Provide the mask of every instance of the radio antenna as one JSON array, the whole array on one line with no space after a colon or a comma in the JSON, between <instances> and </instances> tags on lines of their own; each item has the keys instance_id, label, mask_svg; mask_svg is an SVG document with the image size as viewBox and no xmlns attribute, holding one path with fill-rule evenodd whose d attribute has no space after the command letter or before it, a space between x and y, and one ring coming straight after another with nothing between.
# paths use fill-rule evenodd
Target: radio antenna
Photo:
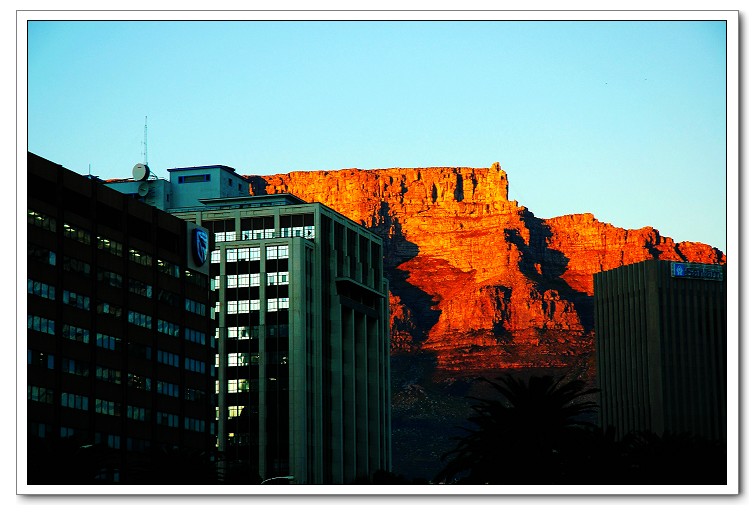
<instances>
[{"instance_id":1,"label":"radio antenna","mask_svg":"<svg viewBox=\"0 0 755 515\"><path fill-rule=\"evenodd\" d=\"M148 152L147 141L147 116L145 116L144 135L144 161L145 165L148 165L148 157L147 150Z\"/></svg>"}]
</instances>

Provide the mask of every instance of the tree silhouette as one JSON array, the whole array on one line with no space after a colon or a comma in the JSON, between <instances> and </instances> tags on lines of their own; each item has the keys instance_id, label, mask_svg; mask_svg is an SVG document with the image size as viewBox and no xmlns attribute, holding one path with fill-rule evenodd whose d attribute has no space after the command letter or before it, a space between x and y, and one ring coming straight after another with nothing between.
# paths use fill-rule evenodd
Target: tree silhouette
<instances>
[{"instance_id":1,"label":"tree silhouette","mask_svg":"<svg viewBox=\"0 0 755 515\"><path fill-rule=\"evenodd\" d=\"M584 381L559 379L549 376L534 376L525 381L508 375L494 381L486 380L503 399L472 398L478 402L471 407L475 413L467 419L477 427L473 429L466 428L467 435L456 438L456 447L442 457L448 462L434 480L438 482L455 482L477 484L553 484L573 482L568 465L579 456L578 449L591 439L595 428L590 415L597 410L597 403L584 398L598 391L593 388L586 388Z\"/></svg>"}]
</instances>

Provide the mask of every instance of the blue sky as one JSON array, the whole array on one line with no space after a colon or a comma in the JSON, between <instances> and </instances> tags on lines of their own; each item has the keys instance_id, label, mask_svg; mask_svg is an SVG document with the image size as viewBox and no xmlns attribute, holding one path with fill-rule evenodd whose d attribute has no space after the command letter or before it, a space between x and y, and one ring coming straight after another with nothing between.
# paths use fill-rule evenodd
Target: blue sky
<instances>
[{"instance_id":1,"label":"blue sky","mask_svg":"<svg viewBox=\"0 0 755 515\"><path fill-rule=\"evenodd\" d=\"M142 160L145 116L148 120L148 159L151 170L164 178L166 168L224 163L243 174L283 173L295 170L443 166L487 167L498 160L509 175L511 197L542 218L589 211L602 221L624 228L654 227L676 241L702 241L726 251L726 23L719 21L633 21L307 22L105 22L48 21L28 23L28 150L77 172L109 178L130 176L132 166Z\"/></svg>"}]
</instances>

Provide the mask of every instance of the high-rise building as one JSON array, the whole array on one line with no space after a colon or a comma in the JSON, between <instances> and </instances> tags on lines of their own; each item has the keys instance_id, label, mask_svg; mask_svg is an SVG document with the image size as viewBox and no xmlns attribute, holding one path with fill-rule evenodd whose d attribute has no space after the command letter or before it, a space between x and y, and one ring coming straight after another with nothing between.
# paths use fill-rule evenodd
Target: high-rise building
<instances>
[{"instance_id":1,"label":"high-rise building","mask_svg":"<svg viewBox=\"0 0 755 515\"><path fill-rule=\"evenodd\" d=\"M724 440L726 436L726 293L725 266L650 260L599 273L594 276L597 369L600 392L600 414L602 426L614 426L619 436L635 431L650 431L659 435L664 433L681 434L685 433L714 440Z\"/></svg>"},{"instance_id":2,"label":"high-rise building","mask_svg":"<svg viewBox=\"0 0 755 515\"><path fill-rule=\"evenodd\" d=\"M120 194L95 178L81 176L29 152L28 156L27 317L28 471L30 484L93 480L92 474L74 479L55 474L70 474L87 449L105 449L97 453L96 481L132 483L155 480L144 475L146 466L159 450L211 454L215 452L216 434L214 410L215 366L209 299L209 259L206 253L207 230ZM54 456L67 460L54 471Z\"/></svg>"},{"instance_id":3,"label":"high-rise building","mask_svg":"<svg viewBox=\"0 0 755 515\"><path fill-rule=\"evenodd\" d=\"M358 224L319 203L306 203L291 194L249 195L249 183L232 168L218 165L170 169L169 187L153 191L159 181L150 181L146 187L130 180L109 182L110 186L150 203L165 202L168 213L209 230L212 309L217 343L219 452L227 470L246 466L261 478L284 477L301 484L343 484L367 477L377 470L391 470L390 368L388 330L388 287L383 275L382 240Z\"/></svg>"}]
</instances>

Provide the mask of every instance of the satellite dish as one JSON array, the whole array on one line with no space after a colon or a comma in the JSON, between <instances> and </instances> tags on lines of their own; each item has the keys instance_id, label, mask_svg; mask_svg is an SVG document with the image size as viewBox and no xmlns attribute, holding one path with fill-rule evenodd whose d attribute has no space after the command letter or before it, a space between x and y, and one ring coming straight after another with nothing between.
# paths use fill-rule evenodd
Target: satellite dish
<instances>
[{"instance_id":1,"label":"satellite dish","mask_svg":"<svg viewBox=\"0 0 755 515\"><path fill-rule=\"evenodd\" d=\"M139 163L133 167L132 171L133 179L136 181L142 181L148 178L150 171L148 165Z\"/></svg>"},{"instance_id":2,"label":"satellite dish","mask_svg":"<svg viewBox=\"0 0 755 515\"><path fill-rule=\"evenodd\" d=\"M139 186L137 190L138 196L143 197L147 196L150 190L148 182L144 182L139 185Z\"/></svg>"}]
</instances>

